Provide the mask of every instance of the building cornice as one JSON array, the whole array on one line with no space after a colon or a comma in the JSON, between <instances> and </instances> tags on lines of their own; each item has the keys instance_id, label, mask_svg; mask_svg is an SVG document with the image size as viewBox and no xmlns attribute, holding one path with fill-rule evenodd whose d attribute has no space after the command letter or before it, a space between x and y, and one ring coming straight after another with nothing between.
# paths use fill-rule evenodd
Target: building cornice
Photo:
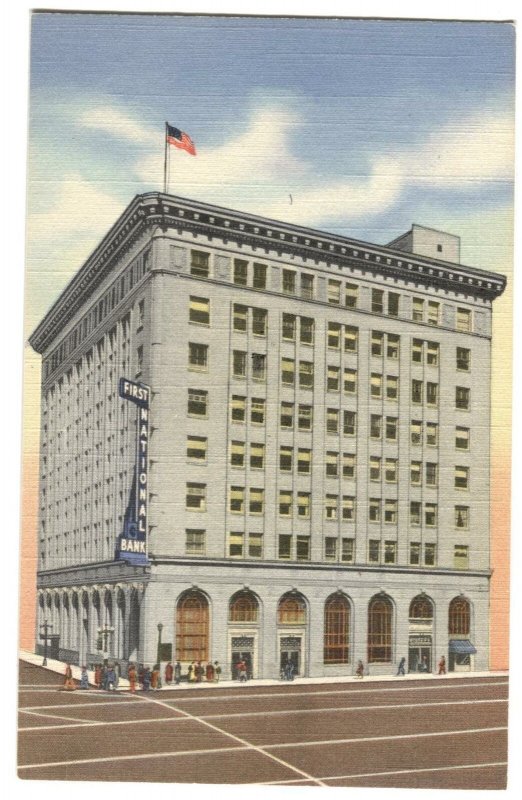
<instances>
[{"instance_id":1,"label":"building cornice","mask_svg":"<svg viewBox=\"0 0 522 800\"><path fill-rule=\"evenodd\" d=\"M342 270L361 270L367 273L470 295L477 298L492 300L504 292L506 278L497 273L442 261L320 231L162 193L155 192L136 196L67 286L28 339L36 352L43 352L73 316L84 301L87 293L92 293L122 256L144 231L159 229L165 232L170 228L208 237L210 241L217 238L225 244L232 243L268 253L276 251L280 257L287 254L317 264L324 262L339 269L335 274L342 278Z\"/></svg>"}]
</instances>

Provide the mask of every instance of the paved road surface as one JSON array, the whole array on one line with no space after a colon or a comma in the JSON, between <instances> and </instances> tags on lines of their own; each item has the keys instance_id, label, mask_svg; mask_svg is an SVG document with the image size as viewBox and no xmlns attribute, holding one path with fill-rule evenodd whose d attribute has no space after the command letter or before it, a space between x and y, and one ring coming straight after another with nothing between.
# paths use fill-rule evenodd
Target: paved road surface
<instances>
[{"instance_id":1,"label":"paved road surface","mask_svg":"<svg viewBox=\"0 0 522 800\"><path fill-rule=\"evenodd\" d=\"M262 686L254 684L173 689L144 693L83 691L67 692L61 688L61 678L43 668L20 662L18 775L25 779L279 784L302 785L477 789L504 789L506 784L508 680L503 676L473 677L339 683Z\"/></svg>"}]
</instances>

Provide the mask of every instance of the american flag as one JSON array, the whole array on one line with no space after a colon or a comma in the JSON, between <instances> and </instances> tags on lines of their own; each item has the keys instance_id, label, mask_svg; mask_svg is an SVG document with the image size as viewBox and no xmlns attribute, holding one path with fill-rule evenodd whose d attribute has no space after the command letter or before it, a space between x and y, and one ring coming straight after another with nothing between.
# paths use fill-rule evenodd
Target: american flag
<instances>
[{"instance_id":1,"label":"american flag","mask_svg":"<svg viewBox=\"0 0 522 800\"><path fill-rule=\"evenodd\" d=\"M171 144L180 149L185 150L192 155L196 156L196 149L192 140L188 134L173 126L166 122L166 140L168 144Z\"/></svg>"}]
</instances>

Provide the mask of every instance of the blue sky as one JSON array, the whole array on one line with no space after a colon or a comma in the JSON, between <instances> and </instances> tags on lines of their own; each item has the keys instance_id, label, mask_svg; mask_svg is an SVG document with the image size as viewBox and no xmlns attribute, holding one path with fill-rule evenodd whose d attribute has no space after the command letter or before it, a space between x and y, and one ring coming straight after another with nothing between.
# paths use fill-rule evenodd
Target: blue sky
<instances>
[{"instance_id":1,"label":"blue sky","mask_svg":"<svg viewBox=\"0 0 522 800\"><path fill-rule=\"evenodd\" d=\"M197 144L197 158L171 148L170 192L384 244L415 223L446 229L463 237L463 261L492 269L510 258L506 245L511 217L513 168L514 30L510 24L467 22L411 22L334 19L298 19L41 13L32 17L28 224L28 289L37 293L27 312L36 321L135 193L162 189L164 120L186 130Z\"/></svg>"}]
</instances>

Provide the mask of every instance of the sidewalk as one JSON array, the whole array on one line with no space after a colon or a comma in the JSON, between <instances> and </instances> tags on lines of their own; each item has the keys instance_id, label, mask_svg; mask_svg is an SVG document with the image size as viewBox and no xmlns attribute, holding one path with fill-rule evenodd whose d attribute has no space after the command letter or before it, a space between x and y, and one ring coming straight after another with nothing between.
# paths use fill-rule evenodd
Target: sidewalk
<instances>
[{"instance_id":1,"label":"sidewalk","mask_svg":"<svg viewBox=\"0 0 522 800\"><path fill-rule=\"evenodd\" d=\"M422 681L435 678L439 681L467 678L508 676L508 671L496 671L494 672L454 672L439 676L434 673L409 673L404 676L391 675L365 676L361 679L354 676L316 677L299 677L289 683L295 685L333 684L387 682L397 682ZM244 684L231 680L222 680L218 683L182 683L178 685L163 686L159 691L172 690L223 688L235 687L247 685L262 686L276 686L288 683L278 679L255 679ZM24 662L42 667L42 656L23 650L19 650L19 658ZM66 663L47 658L47 666L43 669L59 674L63 679ZM118 691L129 691L129 681L120 677L118 685ZM79 666L71 665L74 680L79 681L81 670ZM94 685L94 671L88 671L89 683Z\"/></svg>"}]
</instances>

